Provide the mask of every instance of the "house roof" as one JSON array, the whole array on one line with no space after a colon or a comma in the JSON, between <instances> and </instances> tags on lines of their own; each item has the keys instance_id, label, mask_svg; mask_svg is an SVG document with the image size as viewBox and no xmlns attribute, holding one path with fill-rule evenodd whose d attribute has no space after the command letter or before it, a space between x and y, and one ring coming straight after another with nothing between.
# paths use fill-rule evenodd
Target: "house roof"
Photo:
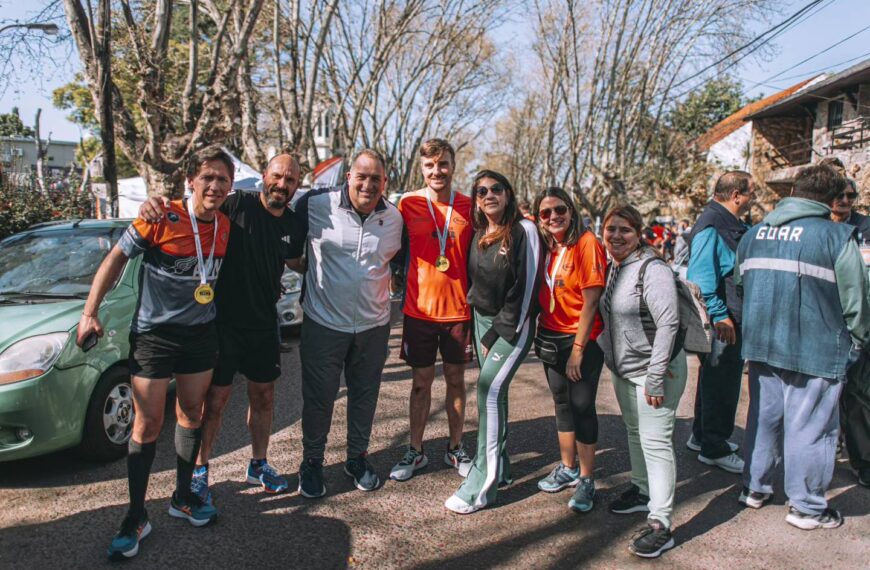
<instances>
[{"instance_id":1,"label":"house roof","mask_svg":"<svg viewBox=\"0 0 870 570\"><path fill-rule=\"evenodd\" d=\"M751 116L793 95L818 77L817 76L801 82L773 95L747 105L714 126L696 139L694 143L699 150L706 151L713 145L742 127Z\"/></svg>"},{"instance_id":2,"label":"house roof","mask_svg":"<svg viewBox=\"0 0 870 570\"><path fill-rule=\"evenodd\" d=\"M801 106L810 103L816 103L839 92L844 88L853 85L870 81L870 58L842 71L827 77L808 88L779 101L775 104L755 112L748 119L764 118L773 116L788 115L801 112Z\"/></svg>"}]
</instances>

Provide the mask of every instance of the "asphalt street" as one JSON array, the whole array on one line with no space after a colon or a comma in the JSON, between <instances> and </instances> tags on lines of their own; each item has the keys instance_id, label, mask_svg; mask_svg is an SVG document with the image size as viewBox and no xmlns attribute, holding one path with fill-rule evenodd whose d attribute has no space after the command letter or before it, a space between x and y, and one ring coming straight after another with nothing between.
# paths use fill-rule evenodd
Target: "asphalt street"
<instances>
[{"instance_id":1,"label":"asphalt street","mask_svg":"<svg viewBox=\"0 0 870 570\"><path fill-rule=\"evenodd\" d=\"M658 567L679 568L850 569L867 568L870 557L870 490L858 486L844 459L839 461L828 497L847 518L840 530L801 531L785 524L786 497L778 491L773 504L756 511L739 507L740 477L702 464L683 446L690 432L697 362L691 357L690 380L680 408L675 438L678 458L678 483L674 533L677 547L656 561L639 560L626 550L632 534L644 525L643 515L611 515L605 506L629 484L629 462L625 433L606 368L599 389L600 438L596 469L598 492L595 510L583 516L568 511L569 492L541 494L535 484L559 461L552 405L540 363L531 355L520 369L510 389L510 428L508 445L515 483L500 491L497 505L465 517L444 510L443 503L461 481L442 460L447 438L443 382L435 381L432 415L424 443L431 464L406 483L387 481L377 492L360 493L342 471L346 423L344 389L339 393L325 467L328 496L319 500L304 499L295 491L301 454L301 406L298 338L289 338L284 344L283 375L279 381L270 462L290 478L291 492L273 497L245 485L243 474L251 450L245 422L245 382L237 381L211 464L211 478L220 514L216 524L200 529L168 516L166 511L174 483L173 426L168 422L160 439L146 503L154 529L129 567L278 568L627 568ZM125 511L127 492L125 461L101 464L83 462L69 451L27 461L0 464L0 569L109 567L104 552ZM393 329L369 456L384 481L403 452L408 436L407 411L411 372L398 358L401 329ZM469 391L465 442L473 449L476 438L476 368L465 375ZM748 398L744 386L737 426L744 425ZM737 428L733 440L741 444L744 430Z\"/></svg>"}]
</instances>

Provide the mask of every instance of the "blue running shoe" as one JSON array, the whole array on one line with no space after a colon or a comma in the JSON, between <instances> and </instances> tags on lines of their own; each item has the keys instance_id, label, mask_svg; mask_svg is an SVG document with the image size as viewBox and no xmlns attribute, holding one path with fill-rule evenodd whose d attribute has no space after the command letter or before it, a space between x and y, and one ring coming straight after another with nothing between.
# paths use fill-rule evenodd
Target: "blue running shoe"
<instances>
[{"instance_id":1,"label":"blue running shoe","mask_svg":"<svg viewBox=\"0 0 870 570\"><path fill-rule=\"evenodd\" d=\"M193 476L191 482L191 492L198 497L205 503L209 505L214 505L213 497L209 488L208 465L196 467L193 472Z\"/></svg>"},{"instance_id":2,"label":"blue running shoe","mask_svg":"<svg viewBox=\"0 0 870 570\"><path fill-rule=\"evenodd\" d=\"M584 513L590 511L594 505L595 487L593 477L581 477L576 487L574 494L568 503L569 508L576 512Z\"/></svg>"},{"instance_id":3,"label":"blue running shoe","mask_svg":"<svg viewBox=\"0 0 870 570\"><path fill-rule=\"evenodd\" d=\"M174 492L171 499L170 506L168 511L170 516L187 520L194 526L199 527L207 525L217 518L217 510L213 505L209 505L202 501L198 496L191 494L186 498L179 498L177 492Z\"/></svg>"},{"instance_id":4,"label":"blue running shoe","mask_svg":"<svg viewBox=\"0 0 870 570\"><path fill-rule=\"evenodd\" d=\"M149 535L152 529L146 512L142 517L138 518L128 515L124 518L119 531L114 537L107 552L109 559L114 560L120 560L132 558L138 554L140 541Z\"/></svg>"},{"instance_id":5,"label":"blue running shoe","mask_svg":"<svg viewBox=\"0 0 870 570\"><path fill-rule=\"evenodd\" d=\"M275 494L285 491L288 487L288 482L286 478L281 477L275 469L265 460L251 460L246 472L246 480L249 485L261 485L266 493Z\"/></svg>"},{"instance_id":6,"label":"blue running shoe","mask_svg":"<svg viewBox=\"0 0 870 570\"><path fill-rule=\"evenodd\" d=\"M538 488L542 491L550 493L561 491L567 487L576 485L579 481L579 467L569 468L560 462L551 472L549 475L538 482Z\"/></svg>"}]
</instances>

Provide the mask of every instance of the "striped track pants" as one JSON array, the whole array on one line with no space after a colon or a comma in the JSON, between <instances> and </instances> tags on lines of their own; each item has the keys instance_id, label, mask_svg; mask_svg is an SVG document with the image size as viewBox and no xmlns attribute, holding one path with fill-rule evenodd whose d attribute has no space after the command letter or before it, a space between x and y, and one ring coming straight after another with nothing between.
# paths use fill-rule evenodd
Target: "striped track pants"
<instances>
[{"instance_id":1,"label":"striped track pants","mask_svg":"<svg viewBox=\"0 0 870 570\"><path fill-rule=\"evenodd\" d=\"M474 336L480 369L477 391L479 421L477 451L470 473L455 494L467 503L478 506L485 506L495 502L499 482L510 483L510 463L505 448L508 426L508 391L511 380L530 349L534 336L533 325L528 319L523 325L517 340L513 345L500 337L488 352L485 359L481 360L481 350L480 339L492 325L492 317L481 315L475 311L474 318Z\"/></svg>"}]
</instances>

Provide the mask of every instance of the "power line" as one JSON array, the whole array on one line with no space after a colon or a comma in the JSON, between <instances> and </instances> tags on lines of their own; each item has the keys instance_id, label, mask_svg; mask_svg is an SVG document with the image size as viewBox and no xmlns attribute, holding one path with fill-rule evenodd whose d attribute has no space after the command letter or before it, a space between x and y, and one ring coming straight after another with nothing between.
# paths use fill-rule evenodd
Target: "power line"
<instances>
[{"instance_id":1,"label":"power line","mask_svg":"<svg viewBox=\"0 0 870 570\"><path fill-rule=\"evenodd\" d=\"M779 78L780 81L792 80L805 77L811 75L833 70L843 65L870 57L870 52L868 52L858 56L821 68L785 77Z\"/></svg>"},{"instance_id":2,"label":"power line","mask_svg":"<svg viewBox=\"0 0 870 570\"><path fill-rule=\"evenodd\" d=\"M825 53L864 32L870 29L870 24L860 30L819 51L797 63L762 81L756 83L750 87L744 90L744 94L750 91L756 87L774 79L787 72L792 70L809 61Z\"/></svg>"},{"instance_id":3,"label":"power line","mask_svg":"<svg viewBox=\"0 0 870 570\"><path fill-rule=\"evenodd\" d=\"M820 4L824 0L812 0L796 12L778 24L770 28L754 38L750 41L735 49L713 63L703 68L692 75L673 86L673 88L679 87L724 62L733 56L748 48L753 48L750 51L731 63L728 67L732 66L769 42L785 30L780 30L783 26L788 26L794 22L808 11ZM766 39L764 37L778 31L781 31ZM752 46L764 38L758 45Z\"/></svg>"}]
</instances>

